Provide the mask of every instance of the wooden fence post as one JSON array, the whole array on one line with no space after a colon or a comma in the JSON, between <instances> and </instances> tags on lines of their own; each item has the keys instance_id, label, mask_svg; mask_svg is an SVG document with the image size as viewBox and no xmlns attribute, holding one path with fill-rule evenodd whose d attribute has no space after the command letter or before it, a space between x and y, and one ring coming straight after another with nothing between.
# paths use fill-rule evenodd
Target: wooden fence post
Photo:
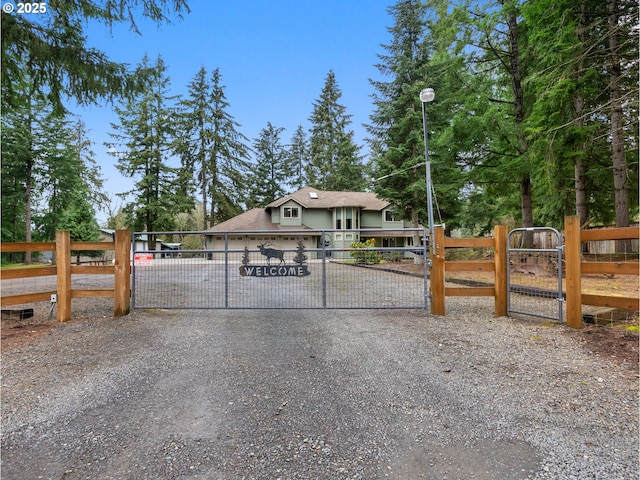
<instances>
[{"instance_id":1,"label":"wooden fence post","mask_svg":"<svg viewBox=\"0 0 640 480\"><path fill-rule=\"evenodd\" d=\"M67 321L71 319L71 266L70 231L58 231L56 234L56 240L55 244L56 248L57 286L57 311L56 313L57 321L62 322Z\"/></svg>"},{"instance_id":2,"label":"wooden fence post","mask_svg":"<svg viewBox=\"0 0 640 480\"><path fill-rule=\"evenodd\" d=\"M121 317L129 314L130 310L130 271L131 233L127 230L117 230L115 233L115 247L114 290L114 317Z\"/></svg>"},{"instance_id":3,"label":"wooden fence post","mask_svg":"<svg viewBox=\"0 0 640 480\"><path fill-rule=\"evenodd\" d=\"M443 227L435 227L432 249L432 264L430 276L431 288L432 295L431 302L431 313L435 315L445 315L445 239Z\"/></svg>"},{"instance_id":4,"label":"wooden fence post","mask_svg":"<svg viewBox=\"0 0 640 480\"><path fill-rule=\"evenodd\" d=\"M582 304L581 281L581 241L581 237L579 217L575 216L565 217L565 234L566 296L567 320L567 326L574 328L582 328Z\"/></svg>"},{"instance_id":5,"label":"wooden fence post","mask_svg":"<svg viewBox=\"0 0 640 480\"><path fill-rule=\"evenodd\" d=\"M507 276L508 261L507 254L507 226L503 225L497 225L494 229L494 238L495 244L494 248L495 276L495 317L507 316L507 297L508 293Z\"/></svg>"}]
</instances>

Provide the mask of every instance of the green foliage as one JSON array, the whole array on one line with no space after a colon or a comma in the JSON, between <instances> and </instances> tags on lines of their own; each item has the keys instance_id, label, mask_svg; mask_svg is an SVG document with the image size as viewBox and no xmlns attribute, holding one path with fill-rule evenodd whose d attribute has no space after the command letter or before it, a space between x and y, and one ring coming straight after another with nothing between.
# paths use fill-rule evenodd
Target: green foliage
<instances>
[{"instance_id":1,"label":"green foliage","mask_svg":"<svg viewBox=\"0 0 640 480\"><path fill-rule=\"evenodd\" d=\"M372 158L374 177L382 178L373 185L375 192L392 203L396 210L404 219L413 221L416 227L420 217L426 224L427 220L426 184L425 178L422 110L418 93L428 85L424 79L429 78L425 16L428 8L420 1L400 1L388 9L394 23L389 29L392 36L390 44L382 45L387 54L379 55L380 61L377 67L381 74L387 77L389 81L370 81L377 92L373 95L375 110L370 117L371 123L366 127L371 136Z\"/></svg>"},{"instance_id":2,"label":"green foliage","mask_svg":"<svg viewBox=\"0 0 640 480\"><path fill-rule=\"evenodd\" d=\"M353 242L349 248L358 249L350 252L350 254L355 260L356 264L364 264L371 265L381 263L382 259L382 255L380 251L375 249L375 239L367 239L365 242Z\"/></svg>"},{"instance_id":3,"label":"green foliage","mask_svg":"<svg viewBox=\"0 0 640 480\"><path fill-rule=\"evenodd\" d=\"M263 207L286 194L285 188L291 171L287 161L289 157L284 147L281 143L280 136L284 128L274 127L269 121L267 127L261 130L260 135L254 142L253 149L256 162L248 179L249 189L247 197L247 208Z\"/></svg>"},{"instance_id":4,"label":"green foliage","mask_svg":"<svg viewBox=\"0 0 640 480\"><path fill-rule=\"evenodd\" d=\"M249 148L246 144L248 139L238 131L239 125L228 112L229 106L221 81L219 69L214 69L208 79L206 69L202 66L188 86L189 95L179 102L179 119L177 123L177 134L174 144L174 152L180 157L184 174L195 173L195 181L202 205L203 223L205 229L240 213L246 192L245 180L249 169Z\"/></svg>"},{"instance_id":5,"label":"green foliage","mask_svg":"<svg viewBox=\"0 0 640 480\"><path fill-rule=\"evenodd\" d=\"M148 84L145 92L129 100L125 108L116 108L120 122L112 125L114 132L110 133L115 142L107 144L112 155L118 157L117 169L125 176L135 179L134 190L125 194L133 194L134 200L123 208L128 218L127 226L137 231L147 231L170 230L174 227L175 214L188 208L189 203L184 197L185 192L180 187L179 169L169 166L169 161L174 133L172 121L173 108L169 103L174 99L168 95L169 78L165 76L166 68L161 58L157 59L155 65L150 65L146 55L137 69L138 74L146 76Z\"/></svg>"},{"instance_id":6,"label":"green foliage","mask_svg":"<svg viewBox=\"0 0 640 480\"><path fill-rule=\"evenodd\" d=\"M71 198L68 204L61 214L56 226L56 230L61 231L69 231L71 241L93 242L98 241L100 237L100 230L95 217L95 212L92 206L81 192L76 192L75 194L71 194ZM72 253L76 255L84 255L92 257L99 257L104 253L100 251L79 251Z\"/></svg>"},{"instance_id":7,"label":"green foliage","mask_svg":"<svg viewBox=\"0 0 640 480\"><path fill-rule=\"evenodd\" d=\"M306 177L305 168L309 151L309 143L302 125L298 125L291 139L289 147L287 151L287 163L288 169L292 172L290 185L294 191L300 190L308 185Z\"/></svg>"},{"instance_id":8,"label":"green foliage","mask_svg":"<svg viewBox=\"0 0 640 480\"><path fill-rule=\"evenodd\" d=\"M47 12L43 15L26 15L3 12L1 16L2 46L1 79L3 108L16 108L27 100L21 94L24 82L33 80L32 98L45 99L57 114L64 110L62 99L66 97L75 99L79 104L89 104L104 100L110 101L141 89L144 85L140 77L130 74L124 65L112 61L102 52L87 46L85 30L88 20L97 21L109 26L119 23L128 23L137 31L135 16L147 17L159 24L166 23L189 10L185 0L119 0L104 2L89 0L66 1L54 0L46 3Z\"/></svg>"},{"instance_id":9,"label":"green foliage","mask_svg":"<svg viewBox=\"0 0 640 480\"><path fill-rule=\"evenodd\" d=\"M324 190L337 191L363 191L366 185L364 177L364 168L358 153L360 148L353 141L354 132L348 129L351 122L351 116L346 113L346 107L339 103L342 93L338 85L333 71L329 71L319 99L313 105L313 111L309 119L311 123L310 136L309 160L306 166L306 178L309 186Z\"/></svg>"}]
</instances>

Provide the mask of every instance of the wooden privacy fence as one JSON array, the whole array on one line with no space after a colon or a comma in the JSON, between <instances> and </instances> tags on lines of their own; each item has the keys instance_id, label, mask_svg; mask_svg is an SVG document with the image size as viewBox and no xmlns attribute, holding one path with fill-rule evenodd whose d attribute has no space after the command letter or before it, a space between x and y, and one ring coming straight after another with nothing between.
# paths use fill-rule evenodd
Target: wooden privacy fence
<instances>
[{"instance_id":1,"label":"wooden privacy fence","mask_svg":"<svg viewBox=\"0 0 640 480\"><path fill-rule=\"evenodd\" d=\"M29 242L1 243L0 248L1 253L20 252L36 252L51 251L55 252L56 265L50 266L4 269L0 271L2 280L38 277L56 275L57 290L35 293L27 293L1 297L0 301L3 307L34 302L50 301L52 293L57 295L57 321L67 321L71 319L71 299L76 298L114 298L114 317L128 315L130 308L130 266L131 236L128 230L117 230L115 234L115 242L71 242L69 231L56 232L56 242ZM107 274L114 275L114 289L72 289L72 278L73 274ZM72 265L72 251L94 251L96 250L114 250L114 264L101 266Z\"/></svg>"},{"instance_id":2,"label":"wooden privacy fence","mask_svg":"<svg viewBox=\"0 0 640 480\"><path fill-rule=\"evenodd\" d=\"M508 261L506 256L508 232L506 226L495 226L493 238L445 238L443 228L439 227L435 228L431 275L431 313L438 315L445 315L445 296L493 296L495 300L495 316L507 316L507 301L508 289L507 278ZM580 328L583 322L582 305L603 306L635 311L640 310L640 299L636 297L582 294L582 274L600 274L639 275L639 262L584 262L581 255L581 242L587 242L613 240L637 240L640 236L640 230L636 227L581 230L578 217L565 217L565 268L566 276L564 286L566 294L567 325L574 328ZM446 271L494 271L495 281L494 286L472 287L445 287L445 275ZM494 249L494 261L446 261L445 249L462 247L473 248L481 247Z\"/></svg>"}]
</instances>

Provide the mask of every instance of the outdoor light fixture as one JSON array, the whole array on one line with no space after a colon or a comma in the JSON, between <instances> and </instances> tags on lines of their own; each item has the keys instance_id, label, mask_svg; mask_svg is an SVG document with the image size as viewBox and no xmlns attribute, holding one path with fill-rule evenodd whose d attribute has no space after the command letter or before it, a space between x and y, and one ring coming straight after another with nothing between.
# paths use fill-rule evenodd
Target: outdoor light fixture
<instances>
[{"instance_id":1,"label":"outdoor light fixture","mask_svg":"<svg viewBox=\"0 0 640 480\"><path fill-rule=\"evenodd\" d=\"M421 102L426 103L428 103L434 100L435 96L435 94L434 89L430 88L426 88L420 92L420 98Z\"/></svg>"},{"instance_id":2,"label":"outdoor light fixture","mask_svg":"<svg viewBox=\"0 0 640 480\"><path fill-rule=\"evenodd\" d=\"M425 88L420 93L420 99L422 103L423 129L424 133L426 182L427 196L428 218L430 238L429 240L430 250L433 253L434 225L432 191L431 168L429 158L427 122L426 109L426 103L432 102L436 96L433 88Z\"/></svg>"}]
</instances>

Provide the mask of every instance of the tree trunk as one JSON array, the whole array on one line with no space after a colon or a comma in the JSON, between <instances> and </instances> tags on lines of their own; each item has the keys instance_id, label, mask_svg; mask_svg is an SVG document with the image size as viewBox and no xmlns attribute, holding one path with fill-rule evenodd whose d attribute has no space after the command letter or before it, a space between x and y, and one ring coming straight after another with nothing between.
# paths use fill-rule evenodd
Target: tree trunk
<instances>
[{"instance_id":1,"label":"tree trunk","mask_svg":"<svg viewBox=\"0 0 640 480\"><path fill-rule=\"evenodd\" d=\"M525 116L524 105L524 94L522 86L522 76L519 55L519 43L517 17L517 12L513 9L509 12L507 22L508 26L510 47L510 60L512 87L514 98L514 113L517 130L518 140L518 148L521 160L528 163L526 156L528 148L527 142L522 131ZM521 205L522 227L527 228L533 227L532 193L531 184L531 180L527 164L526 168L527 172L521 180L520 186L521 194ZM523 235L523 248L529 248L533 246L533 232L526 231Z\"/></svg>"},{"instance_id":2,"label":"tree trunk","mask_svg":"<svg viewBox=\"0 0 640 480\"><path fill-rule=\"evenodd\" d=\"M525 228L530 228L534 227L532 213L532 197L530 176L528 176L522 180L520 185L521 189L521 203L522 225ZM533 248L534 238L533 231L524 231L522 239L522 248Z\"/></svg>"},{"instance_id":3,"label":"tree trunk","mask_svg":"<svg viewBox=\"0 0 640 480\"><path fill-rule=\"evenodd\" d=\"M26 193L25 218L26 231L25 232L25 242L32 242L31 217L31 204L32 186L33 164L33 156L27 161L27 168L26 183L25 187ZM32 260L32 256L30 251L24 253L25 255L24 260L25 264L30 264ZM30 148L28 153L33 154L32 148Z\"/></svg>"},{"instance_id":4,"label":"tree trunk","mask_svg":"<svg viewBox=\"0 0 640 480\"><path fill-rule=\"evenodd\" d=\"M588 220L588 213L586 189L586 175L584 159L581 153L576 159L574 166L575 209L578 217L581 228L585 226ZM574 112L574 118L573 122L576 128L583 126L584 122L583 118L585 101L582 94L577 92L573 100ZM585 5L583 1L580 5L580 12L578 17L577 34L579 42L581 46L581 52L586 51L585 20ZM580 86L583 78L584 68L584 55L580 55L577 67L577 82ZM586 150L585 145L584 144L577 146L582 153Z\"/></svg>"},{"instance_id":5,"label":"tree trunk","mask_svg":"<svg viewBox=\"0 0 640 480\"><path fill-rule=\"evenodd\" d=\"M611 107L611 137L615 206L615 215L616 227L629 227L629 204L627 184L627 169L624 140L621 77L621 67L618 52L618 35L617 31L619 20L618 4L617 0L609 0L608 6L609 14L608 24L609 28L609 53L610 59L609 80ZM623 253L629 250L631 241L618 241L616 251Z\"/></svg>"},{"instance_id":6,"label":"tree trunk","mask_svg":"<svg viewBox=\"0 0 640 480\"><path fill-rule=\"evenodd\" d=\"M627 168L624 143L622 97L621 84L621 66L617 51L618 47L618 12L616 0L609 0L609 51L611 64L609 69L611 109L611 136L613 171L615 195L615 214L617 227L629 227L629 206L627 186Z\"/></svg>"}]
</instances>

